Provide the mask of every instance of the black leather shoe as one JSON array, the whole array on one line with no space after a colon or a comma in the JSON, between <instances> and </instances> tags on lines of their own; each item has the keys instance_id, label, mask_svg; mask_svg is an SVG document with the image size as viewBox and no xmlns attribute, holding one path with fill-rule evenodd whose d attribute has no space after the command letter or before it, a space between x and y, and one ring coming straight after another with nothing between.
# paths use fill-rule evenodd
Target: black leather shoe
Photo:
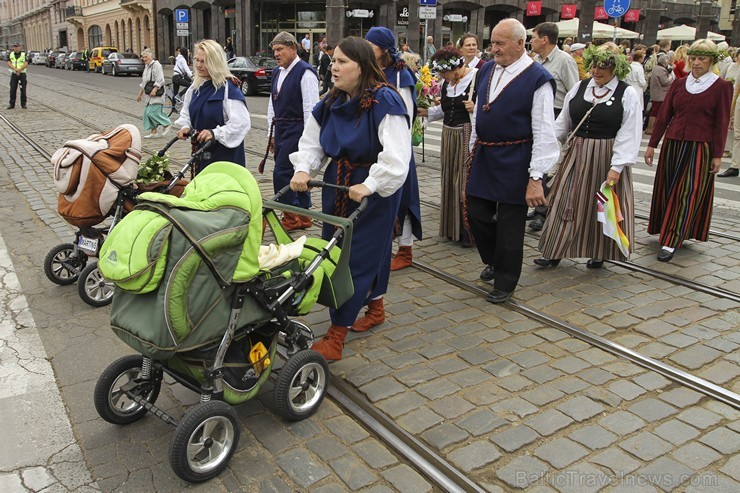
<instances>
[{"instance_id":1,"label":"black leather shoe","mask_svg":"<svg viewBox=\"0 0 740 493\"><path fill-rule=\"evenodd\" d=\"M480 274L480 279L484 281L488 282L494 279L494 270L493 266L489 265L486 265L486 266L482 271Z\"/></svg>"},{"instance_id":2,"label":"black leather shoe","mask_svg":"<svg viewBox=\"0 0 740 493\"><path fill-rule=\"evenodd\" d=\"M23 109L27 109L27 106L26 105L22 105L21 108Z\"/></svg>"},{"instance_id":3,"label":"black leather shoe","mask_svg":"<svg viewBox=\"0 0 740 493\"><path fill-rule=\"evenodd\" d=\"M717 177L736 177L740 175L740 169L731 167L721 173L717 174Z\"/></svg>"},{"instance_id":4,"label":"black leather shoe","mask_svg":"<svg viewBox=\"0 0 740 493\"><path fill-rule=\"evenodd\" d=\"M8 109L14 109L14 105L9 105L5 108Z\"/></svg>"},{"instance_id":5,"label":"black leather shoe","mask_svg":"<svg viewBox=\"0 0 740 493\"><path fill-rule=\"evenodd\" d=\"M657 256L658 261L665 262L667 262L671 260L673 256L674 252L671 252L665 249L661 249Z\"/></svg>"},{"instance_id":6,"label":"black leather shoe","mask_svg":"<svg viewBox=\"0 0 740 493\"><path fill-rule=\"evenodd\" d=\"M599 259L589 259L586 264L587 268L593 268L591 269L601 268L603 267L604 261Z\"/></svg>"},{"instance_id":7,"label":"black leather shoe","mask_svg":"<svg viewBox=\"0 0 740 493\"><path fill-rule=\"evenodd\" d=\"M561 259L553 259L539 258L534 260L534 264L535 264L542 267L555 267L559 264Z\"/></svg>"},{"instance_id":8,"label":"black leather shoe","mask_svg":"<svg viewBox=\"0 0 740 493\"><path fill-rule=\"evenodd\" d=\"M514 291L509 292L503 291L495 288L487 295L486 300L492 303L502 303L510 299Z\"/></svg>"},{"instance_id":9,"label":"black leather shoe","mask_svg":"<svg viewBox=\"0 0 740 493\"><path fill-rule=\"evenodd\" d=\"M533 231L541 231L544 225L544 219L542 216L538 216L529 223L529 228Z\"/></svg>"},{"instance_id":10,"label":"black leather shoe","mask_svg":"<svg viewBox=\"0 0 740 493\"><path fill-rule=\"evenodd\" d=\"M526 217L526 218L528 221L534 219L537 215L537 214L536 210L533 210L529 212L528 213Z\"/></svg>"}]
</instances>

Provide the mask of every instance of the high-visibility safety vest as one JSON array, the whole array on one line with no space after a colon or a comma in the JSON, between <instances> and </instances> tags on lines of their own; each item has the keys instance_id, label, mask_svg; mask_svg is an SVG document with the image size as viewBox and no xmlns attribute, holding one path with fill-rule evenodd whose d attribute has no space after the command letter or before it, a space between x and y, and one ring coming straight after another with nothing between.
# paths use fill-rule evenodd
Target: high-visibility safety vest
<instances>
[{"instance_id":1,"label":"high-visibility safety vest","mask_svg":"<svg viewBox=\"0 0 740 493\"><path fill-rule=\"evenodd\" d=\"M17 56L15 51L12 51L9 56L9 61L16 69L22 67L26 62L26 56L25 52L21 52ZM21 72L25 74L26 69ZM15 71L10 70L11 74Z\"/></svg>"}]
</instances>

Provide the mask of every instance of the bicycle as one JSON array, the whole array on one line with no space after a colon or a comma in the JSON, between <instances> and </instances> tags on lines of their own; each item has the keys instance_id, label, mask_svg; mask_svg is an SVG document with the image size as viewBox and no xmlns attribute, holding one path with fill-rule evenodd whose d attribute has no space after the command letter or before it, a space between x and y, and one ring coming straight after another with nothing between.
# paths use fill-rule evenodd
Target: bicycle
<instances>
[{"instance_id":1,"label":"bicycle","mask_svg":"<svg viewBox=\"0 0 740 493\"><path fill-rule=\"evenodd\" d=\"M175 95L173 92L173 87L172 83L167 83L165 86L165 91L163 107L164 111L168 116L172 116L173 113L179 113L182 108L183 101L183 97L179 94Z\"/></svg>"}]
</instances>

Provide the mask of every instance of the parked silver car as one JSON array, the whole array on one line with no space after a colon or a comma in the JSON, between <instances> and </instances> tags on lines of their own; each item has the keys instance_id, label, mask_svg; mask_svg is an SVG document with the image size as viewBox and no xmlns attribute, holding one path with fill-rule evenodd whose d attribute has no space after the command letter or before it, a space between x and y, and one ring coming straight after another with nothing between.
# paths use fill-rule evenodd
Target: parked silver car
<instances>
[{"instance_id":1,"label":"parked silver car","mask_svg":"<svg viewBox=\"0 0 740 493\"><path fill-rule=\"evenodd\" d=\"M131 74L140 76L143 73L145 64L139 56L133 53L127 53L115 52L110 54L107 58L103 60L101 70L104 75L109 74L115 76L122 74L130 75Z\"/></svg>"},{"instance_id":2,"label":"parked silver car","mask_svg":"<svg viewBox=\"0 0 740 493\"><path fill-rule=\"evenodd\" d=\"M68 55L67 53L61 53L55 57L54 68L58 68L65 69L66 59Z\"/></svg>"},{"instance_id":3,"label":"parked silver car","mask_svg":"<svg viewBox=\"0 0 740 493\"><path fill-rule=\"evenodd\" d=\"M30 62L34 65L45 65L47 64L48 54L43 52L36 54Z\"/></svg>"}]
</instances>

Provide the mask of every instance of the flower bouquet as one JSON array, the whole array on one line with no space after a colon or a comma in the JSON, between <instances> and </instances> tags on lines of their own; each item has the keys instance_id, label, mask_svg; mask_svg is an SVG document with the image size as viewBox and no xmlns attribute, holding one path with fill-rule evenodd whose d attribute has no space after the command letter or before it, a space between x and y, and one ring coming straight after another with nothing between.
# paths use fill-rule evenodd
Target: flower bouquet
<instances>
[{"instance_id":1,"label":"flower bouquet","mask_svg":"<svg viewBox=\"0 0 740 493\"><path fill-rule=\"evenodd\" d=\"M162 156L154 154L143 164L139 166L136 182L146 185L156 182L160 182L165 180L165 175L169 167L169 153L166 153Z\"/></svg>"},{"instance_id":2,"label":"flower bouquet","mask_svg":"<svg viewBox=\"0 0 740 493\"><path fill-rule=\"evenodd\" d=\"M417 95L417 99L416 103L418 108L428 108L434 104L436 98L440 93L440 86L436 78L432 75L428 66L423 66L419 71L415 87ZM416 117L412 126L412 145L417 146L422 143L424 131L426 124L426 119L422 117Z\"/></svg>"}]
</instances>

